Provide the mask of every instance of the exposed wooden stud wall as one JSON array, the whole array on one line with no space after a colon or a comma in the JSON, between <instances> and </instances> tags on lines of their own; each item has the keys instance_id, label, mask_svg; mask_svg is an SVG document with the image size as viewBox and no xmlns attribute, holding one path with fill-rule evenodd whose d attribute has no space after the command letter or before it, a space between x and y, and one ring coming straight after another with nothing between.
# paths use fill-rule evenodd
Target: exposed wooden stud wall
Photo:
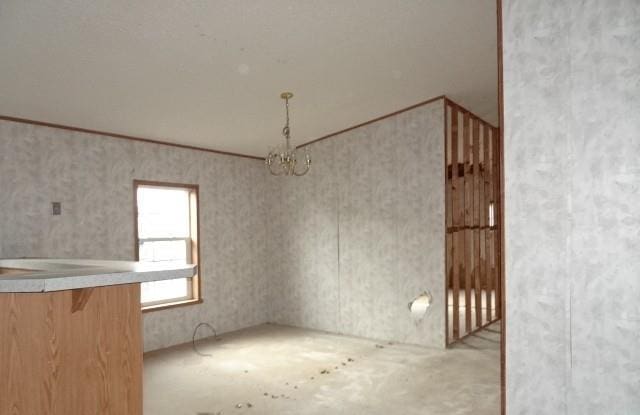
<instances>
[{"instance_id":1,"label":"exposed wooden stud wall","mask_svg":"<svg viewBox=\"0 0 640 415\"><path fill-rule=\"evenodd\" d=\"M500 261L499 226L500 205L497 197L500 193L499 174L499 130L450 100L445 99L445 150L446 172L445 192L446 202L446 251L447 311L451 311L451 316L447 315L447 344L451 343L493 322L501 316L498 265ZM464 327L461 327L461 312L464 316ZM489 223L490 211L494 221Z\"/></svg>"}]
</instances>

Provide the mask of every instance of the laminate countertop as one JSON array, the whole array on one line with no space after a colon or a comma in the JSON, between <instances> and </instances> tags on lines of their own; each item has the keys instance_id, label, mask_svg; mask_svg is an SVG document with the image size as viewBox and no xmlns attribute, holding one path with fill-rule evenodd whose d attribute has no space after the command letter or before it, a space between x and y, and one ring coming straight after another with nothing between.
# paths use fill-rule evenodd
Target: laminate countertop
<instances>
[{"instance_id":1,"label":"laminate countertop","mask_svg":"<svg viewBox=\"0 0 640 415\"><path fill-rule=\"evenodd\" d=\"M0 259L0 293L37 292L47 292L125 284L193 277L197 271L197 265L187 264L144 263L129 261L116 261L73 259Z\"/></svg>"}]
</instances>

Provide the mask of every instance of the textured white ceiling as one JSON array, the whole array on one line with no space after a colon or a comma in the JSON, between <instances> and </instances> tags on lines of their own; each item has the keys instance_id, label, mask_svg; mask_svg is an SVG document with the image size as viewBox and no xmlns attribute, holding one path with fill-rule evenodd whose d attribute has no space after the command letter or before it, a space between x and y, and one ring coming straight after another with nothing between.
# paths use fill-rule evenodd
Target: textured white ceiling
<instances>
[{"instance_id":1,"label":"textured white ceiling","mask_svg":"<svg viewBox=\"0 0 640 415\"><path fill-rule=\"evenodd\" d=\"M283 113L280 91L293 90L291 131L294 143L302 143L444 93L494 124L497 120L497 54L495 0L323 0L232 0L224 1L126 0L5 0L0 3L0 114L247 154L263 155L269 147L280 143Z\"/></svg>"}]
</instances>

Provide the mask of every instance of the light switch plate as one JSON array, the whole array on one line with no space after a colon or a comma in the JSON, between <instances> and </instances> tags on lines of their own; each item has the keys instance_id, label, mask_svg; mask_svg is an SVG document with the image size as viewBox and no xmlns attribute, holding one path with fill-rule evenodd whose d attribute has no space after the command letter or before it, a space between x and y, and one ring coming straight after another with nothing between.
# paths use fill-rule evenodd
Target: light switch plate
<instances>
[{"instance_id":1,"label":"light switch plate","mask_svg":"<svg viewBox=\"0 0 640 415\"><path fill-rule=\"evenodd\" d=\"M55 215L61 215L61 202L52 202L52 214Z\"/></svg>"}]
</instances>

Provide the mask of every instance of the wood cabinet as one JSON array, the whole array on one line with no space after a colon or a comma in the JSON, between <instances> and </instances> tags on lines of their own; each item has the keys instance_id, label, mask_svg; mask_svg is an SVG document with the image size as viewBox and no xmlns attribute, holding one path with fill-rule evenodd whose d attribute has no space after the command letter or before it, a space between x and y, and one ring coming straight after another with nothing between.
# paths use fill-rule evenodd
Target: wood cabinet
<instances>
[{"instance_id":1,"label":"wood cabinet","mask_svg":"<svg viewBox=\"0 0 640 415\"><path fill-rule=\"evenodd\" d=\"M130 284L39 293L0 293L0 415L142 415L142 343L140 297L140 285Z\"/></svg>"}]
</instances>

